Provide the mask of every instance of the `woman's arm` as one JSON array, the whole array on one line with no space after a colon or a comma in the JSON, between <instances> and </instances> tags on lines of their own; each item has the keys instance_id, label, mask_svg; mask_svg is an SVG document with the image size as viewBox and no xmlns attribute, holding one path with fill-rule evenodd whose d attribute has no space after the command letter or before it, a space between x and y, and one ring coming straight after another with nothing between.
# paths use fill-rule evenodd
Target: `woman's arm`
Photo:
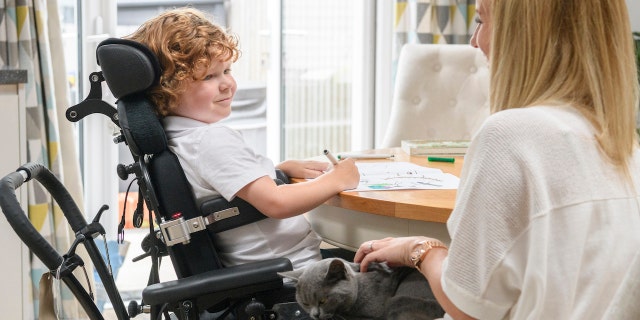
<instances>
[{"instance_id":1,"label":"woman's arm","mask_svg":"<svg viewBox=\"0 0 640 320\"><path fill-rule=\"evenodd\" d=\"M438 248L432 248L427 254L425 258L422 262L420 268L421 273L425 276L429 283L433 293L439 303L448 315L455 319L475 319L468 315L456 307L449 299L442 289L442 265L445 258L447 257L448 253L446 249Z\"/></svg>"},{"instance_id":2,"label":"woman's arm","mask_svg":"<svg viewBox=\"0 0 640 320\"><path fill-rule=\"evenodd\" d=\"M362 244L356 253L354 260L357 263L361 263L361 271L366 272L369 263L374 262L387 262L388 265L393 267L402 266L414 266L410 258L413 250L421 246L420 242L425 241L438 241L431 238L415 236L417 237L388 238L366 242ZM442 270L442 264L448 253L447 249L443 247L433 247L427 252L419 266L420 271L428 281L436 299L448 315L455 319L474 319L456 307L449 299L443 291L441 282Z\"/></svg>"},{"instance_id":3,"label":"woman's arm","mask_svg":"<svg viewBox=\"0 0 640 320\"><path fill-rule=\"evenodd\" d=\"M333 169L323 174L316 173L318 178L308 181L292 184L276 185L274 181L266 175L248 184L237 192L237 196L250 203L265 215L274 218L287 218L304 213L320 205L331 197L342 191L355 188L359 182L360 175L353 159L345 159L334 165ZM292 173L286 171L287 167L278 167L288 174ZM308 168L296 172L303 172L310 169Z\"/></svg>"}]
</instances>

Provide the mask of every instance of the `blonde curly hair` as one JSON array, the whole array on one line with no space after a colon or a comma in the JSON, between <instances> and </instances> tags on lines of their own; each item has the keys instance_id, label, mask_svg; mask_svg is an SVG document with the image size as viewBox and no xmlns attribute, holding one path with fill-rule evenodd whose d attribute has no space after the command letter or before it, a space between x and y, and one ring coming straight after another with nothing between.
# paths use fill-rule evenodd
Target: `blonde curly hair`
<instances>
[{"instance_id":1,"label":"blonde curly hair","mask_svg":"<svg viewBox=\"0 0 640 320\"><path fill-rule=\"evenodd\" d=\"M185 90L188 83L187 79L198 80L204 76L203 71L208 69L215 61L236 61L240 55L237 38L209 19L203 12L191 7L184 7L166 11L142 24L135 32L125 38L139 42L147 46L158 57L162 70L159 83L147 92L148 98L155 104L156 112L162 117L167 116L176 105L179 98Z\"/></svg>"}]
</instances>

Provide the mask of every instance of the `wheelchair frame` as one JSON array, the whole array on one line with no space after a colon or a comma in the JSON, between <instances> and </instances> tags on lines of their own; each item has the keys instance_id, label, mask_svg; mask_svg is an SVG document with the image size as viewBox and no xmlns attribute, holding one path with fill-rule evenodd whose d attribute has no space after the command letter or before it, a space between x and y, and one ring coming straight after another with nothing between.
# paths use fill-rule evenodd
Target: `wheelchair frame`
<instances>
[{"instance_id":1,"label":"wheelchair frame","mask_svg":"<svg viewBox=\"0 0 640 320\"><path fill-rule=\"evenodd\" d=\"M0 205L11 226L21 239L50 270L52 275L67 285L91 319L103 319L94 301L71 272L84 264L75 251L80 242L85 246L108 295L118 319L128 319L142 313L150 313L151 319L170 318L170 312L180 319L187 320L198 319L202 316L224 318L232 312L236 319L310 319L293 298L291 286L287 289L277 272L292 270L291 262L285 257L226 268L219 262L209 232L219 232L265 218L255 208L240 199L229 202L221 198L205 202L197 209L190 189L176 197L162 190L156 190L153 183L163 173L153 172L161 165L178 166L177 185L183 186L186 180L175 155L159 146L166 138L157 118L154 132L135 133L129 126L143 118L126 110L133 104L148 118L150 110L142 92L159 80L159 65L148 49L137 42L112 38L101 42L97 49L98 62L102 67L102 71L89 74L90 92L85 100L66 111L68 121L76 122L91 114L98 113L105 115L120 128L120 135L113 139L115 143L127 143L135 162L128 165L119 164L117 173L124 181L131 174L135 175L144 201L149 209L150 243L146 253L152 260L148 286L143 291L143 300L141 305L134 301L125 307L109 268L97 248L93 238L106 233L99 221L106 206L101 209L92 221L88 223L62 183L42 164L28 163L0 180ZM33 178L43 185L59 205L77 237L68 252L62 256L34 229L17 200L15 190ZM167 252L170 256L179 279L161 283L158 277L158 261ZM102 82L106 82L117 100L117 109L102 100ZM155 139L150 146L140 145L136 139L144 139L151 134ZM205 260L192 264L181 260L191 257ZM288 300L281 301L274 298L274 294L288 295ZM160 228L159 233L154 230L154 221ZM118 82L123 78L129 81Z\"/></svg>"}]
</instances>

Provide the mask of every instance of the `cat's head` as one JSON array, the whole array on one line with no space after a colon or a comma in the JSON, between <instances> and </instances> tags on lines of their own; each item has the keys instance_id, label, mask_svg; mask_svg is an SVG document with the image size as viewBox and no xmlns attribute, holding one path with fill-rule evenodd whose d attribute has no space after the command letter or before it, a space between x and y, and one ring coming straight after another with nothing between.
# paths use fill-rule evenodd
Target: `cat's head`
<instances>
[{"instance_id":1,"label":"cat's head","mask_svg":"<svg viewBox=\"0 0 640 320\"><path fill-rule=\"evenodd\" d=\"M351 308L356 300L358 292L358 285L355 276L358 266L341 259L336 258L334 259L326 259L319 261L304 268L292 271L279 273L281 277L290 279L296 283L296 300L309 314L314 319L331 319L336 314Z\"/></svg>"}]
</instances>

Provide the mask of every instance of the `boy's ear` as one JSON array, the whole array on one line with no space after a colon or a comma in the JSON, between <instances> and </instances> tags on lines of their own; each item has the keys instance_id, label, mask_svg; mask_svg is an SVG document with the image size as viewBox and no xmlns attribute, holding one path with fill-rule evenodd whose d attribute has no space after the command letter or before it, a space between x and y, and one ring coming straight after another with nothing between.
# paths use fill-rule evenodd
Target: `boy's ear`
<instances>
[{"instance_id":1,"label":"boy's ear","mask_svg":"<svg viewBox=\"0 0 640 320\"><path fill-rule=\"evenodd\" d=\"M303 271L302 269L297 269L297 270L281 272L276 273L281 277L293 280L294 283L297 283Z\"/></svg>"}]
</instances>

